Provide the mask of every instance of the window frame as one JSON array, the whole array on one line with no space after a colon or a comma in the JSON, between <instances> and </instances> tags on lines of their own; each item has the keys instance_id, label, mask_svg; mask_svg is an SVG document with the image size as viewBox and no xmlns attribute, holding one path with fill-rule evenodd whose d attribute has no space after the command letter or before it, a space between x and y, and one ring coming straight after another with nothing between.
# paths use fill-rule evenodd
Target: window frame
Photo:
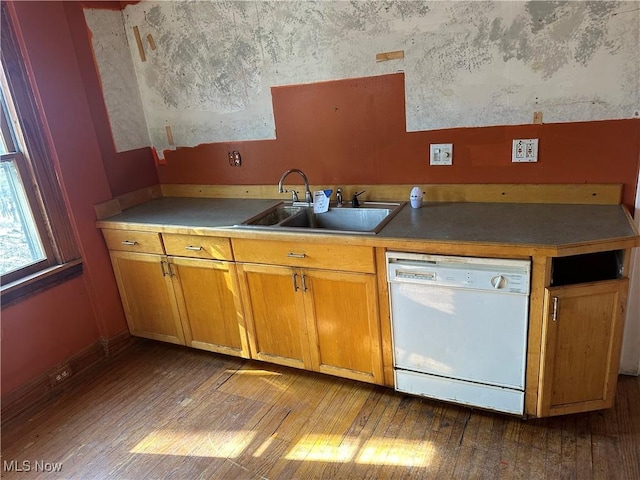
<instances>
[{"instance_id":1,"label":"window frame","mask_svg":"<svg viewBox=\"0 0 640 480\"><path fill-rule=\"evenodd\" d=\"M0 74L8 95L1 116L0 127L5 134L13 132L16 137L10 136L15 151L1 155L0 161L14 161L21 177L47 259L1 276L0 292L2 307L23 297L81 273L82 267L79 252L54 165L55 158L53 149L48 141L47 131L37 101L38 97L29 80L30 76L20 46L7 1L0 4L0 40L2 47L0 54ZM11 118L18 120L19 125L10 126Z\"/></svg>"},{"instance_id":2,"label":"window frame","mask_svg":"<svg viewBox=\"0 0 640 480\"><path fill-rule=\"evenodd\" d=\"M39 236L45 258L29 264L20 268L1 275L2 279L2 285L8 284L46 268L55 264L55 258L52 246L49 241L43 218L37 211L33 213L34 207L38 205L35 200L35 193L29 182L25 182L24 179L28 179L28 173L25 172L26 168L23 155L19 152L13 152L6 154L0 154L0 165L7 163L13 163L19 175L26 199L28 205L32 211L36 232Z\"/></svg>"}]
</instances>

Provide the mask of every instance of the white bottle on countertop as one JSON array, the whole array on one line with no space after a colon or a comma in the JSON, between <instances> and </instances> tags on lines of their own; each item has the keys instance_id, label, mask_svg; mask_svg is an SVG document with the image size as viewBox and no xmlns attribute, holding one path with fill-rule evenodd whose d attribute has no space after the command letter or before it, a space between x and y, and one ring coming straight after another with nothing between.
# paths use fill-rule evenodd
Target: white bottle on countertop
<instances>
[{"instance_id":1,"label":"white bottle on countertop","mask_svg":"<svg viewBox=\"0 0 640 480\"><path fill-rule=\"evenodd\" d=\"M416 186L411 190L410 197L410 203L412 208L418 208L422 207L423 201L423 193L421 188L417 186Z\"/></svg>"}]
</instances>

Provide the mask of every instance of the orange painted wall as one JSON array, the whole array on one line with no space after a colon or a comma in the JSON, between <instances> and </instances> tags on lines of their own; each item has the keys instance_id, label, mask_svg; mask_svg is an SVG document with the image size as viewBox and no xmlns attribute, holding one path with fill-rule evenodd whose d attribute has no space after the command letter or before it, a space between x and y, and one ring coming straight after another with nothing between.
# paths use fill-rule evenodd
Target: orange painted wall
<instances>
[{"instance_id":1,"label":"orange painted wall","mask_svg":"<svg viewBox=\"0 0 640 480\"><path fill-rule=\"evenodd\" d=\"M448 129L431 131L405 132L404 73L390 75L271 88L277 137L273 140L208 144L164 152L168 164L157 167L161 183L220 184L276 184L282 172L289 168L302 168L312 183L335 185L345 184L516 183L624 183L624 202L631 210L634 202L640 157L640 119L589 122ZM510 159L513 138L540 138L539 161L534 164L513 164ZM451 167L428 165L429 143L454 143L454 161ZM227 150L240 150L244 165L237 169L228 165Z\"/></svg>"},{"instance_id":2,"label":"orange painted wall","mask_svg":"<svg viewBox=\"0 0 640 480\"><path fill-rule=\"evenodd\" d=\"M9 9L25 56L31 82L36 93L53 153L52 161L56 168L83 260L83 274L79 277L29 297L14 305L3 306L1 318L2 393L5 394L37 377L100 339L112 337L126 329L126 323L106 246L100 232L95 226L94 204L110 199L112 187L107 176L89 98L85 90L84 80L67 17L69 6L62 2L10 2Z\"/></svg>"},{"instance_id":3,"label":"orange painted wall","mask_svg":"<svg viewBox=\"0 0 640 480\"><path fill-rule=\"evenodd\" d=\"M85 1L81 2L63 2L68 25L85 91L94 126L107 179L113 196L119 195L157 184L158 180L154 159L150 147L122 152L116 152L99 76L93 54L90 32L87 27L84 15L84 7L91 8L113 9L122 8L127 4L136 2L106 2Z\"/></svg>"},{"instance_id":4,"label":"orange painted wall","mask_svg":"<svg viewBox=\"0 0 640 480\"><path fill-rule=\"evenodd\" d=\"M100 337L93 309L83 277L79 277L43 292L17 304L6 307L2 310L2 394L7 393L64 361L79 351L95 342Z\"/></svg>"}]
</instances>

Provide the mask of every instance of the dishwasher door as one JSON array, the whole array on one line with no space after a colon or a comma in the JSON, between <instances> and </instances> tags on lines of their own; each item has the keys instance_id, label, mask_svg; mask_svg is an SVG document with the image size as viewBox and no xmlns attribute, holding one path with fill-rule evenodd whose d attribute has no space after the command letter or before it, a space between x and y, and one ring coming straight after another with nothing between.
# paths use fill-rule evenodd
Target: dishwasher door
<instances>
[{"instance_id":1,"label":"dishwasher door","mask_svg":"<svg viewBox=\"0 0 640 480\"><path fill-rule=\"evenodd\" d=\"M529 261L524 261L428 256L398 253L394 257L389 251L388 274L390 296L396 389L456 401L456 394L446 390L467 389L469 398L459 402L473 405L473 397L487 390L516 390L519 405L524 392L529 299ZM427 391L414 391L416 382Z\"/></svg>"},{"instance_id":2,"label":"dishwasher door","mask_svg":"<svg viewBox=\"0 0 640 480\"><path fill-rule=\"evenodd\" d=\"M404 283L391 283L394 352L396 368L507 387L523 389L524 385L527 317L528 306L527 297L519 295L502 295L498 293Z\"/></svg>"}]
</instances>

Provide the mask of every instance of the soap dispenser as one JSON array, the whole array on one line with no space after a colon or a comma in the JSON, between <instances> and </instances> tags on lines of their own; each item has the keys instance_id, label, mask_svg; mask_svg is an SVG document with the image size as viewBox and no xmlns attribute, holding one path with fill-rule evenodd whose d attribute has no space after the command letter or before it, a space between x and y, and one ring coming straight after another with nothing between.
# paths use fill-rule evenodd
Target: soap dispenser
<instances>
[{"instance_id":1,"label":"soap dispenser","mask_svg":"<svg viewBox=\"0 0 640 480\"><path fill-rule=\"evenodd\" d=\"M410 203L412 208L418 208L422 207L423 201L423 193L421 188L417 186L414 186L410 193Z\"/></svg>"}]
</instances>

